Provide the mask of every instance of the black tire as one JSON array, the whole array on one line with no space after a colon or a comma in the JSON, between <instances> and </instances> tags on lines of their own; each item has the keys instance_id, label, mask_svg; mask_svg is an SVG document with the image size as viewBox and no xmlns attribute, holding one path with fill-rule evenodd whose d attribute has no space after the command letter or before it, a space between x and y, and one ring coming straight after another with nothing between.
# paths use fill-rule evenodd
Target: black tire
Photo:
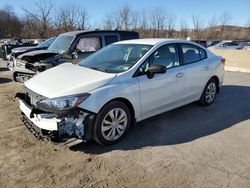
<instances>
[{"instance_id":1,"label":"black tire","mask_svg":"<svg viewBox=\"0 0 250 188\"><path fill-rule=\"evenodd\" d=\"M212 104L215 101L218 87L218 85L217 81L213 78L211 78L207 83L200 98L199 103L204 106L208 106ZM208 93L207 93L209 89L209 87L212 87L212 89L214 85L215 86L214 89L215 89L214 92L214 97L212 99L208 97Z\"/></svg>"},{"instance_id":2,"label":"black tire","mask_svg":"<svg viewBox=\"0 0 250 188\"><path fill-rule=\"evenodd\" d=\"M111 145L116 143L120 141L125 135L128 131L130 127L131 123L131 113L129 109L126 104L123 103L118 101L111 101L104 106L97 115L95 121L93 129L93 139L98 143L102 145ZM110 111L115 110L117 109L122 109L120 110L126 113L127 123L124 129L122 134L117 139L113 140L109 140L105 138L103 131L102 132L104 118L107 118ZM116 131L114 132L118 134L118 130L114 130ZM122 114L119 111L120 115ZM112 128L108 130L112 131L111 130ZM119 127L119 131L121 131L120 129Z\"/></svg>"}]
</instances>

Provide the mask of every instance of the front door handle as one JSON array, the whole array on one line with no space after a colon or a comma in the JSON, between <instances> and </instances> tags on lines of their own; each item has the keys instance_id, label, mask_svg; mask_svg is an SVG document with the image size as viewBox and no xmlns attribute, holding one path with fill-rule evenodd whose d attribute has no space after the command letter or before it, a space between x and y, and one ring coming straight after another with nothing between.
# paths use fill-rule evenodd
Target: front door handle
<instances>
[{"instance_id":1,"label":"front door handle","mask_svg":"<svg viewBox=\"0 0 250 188\"><path fill-rule=\"evenodd\" d=\"M175 77L180 78L184 76L184 73L179 73L175 75L177 76Z\"/></svg>"}]
</instances>

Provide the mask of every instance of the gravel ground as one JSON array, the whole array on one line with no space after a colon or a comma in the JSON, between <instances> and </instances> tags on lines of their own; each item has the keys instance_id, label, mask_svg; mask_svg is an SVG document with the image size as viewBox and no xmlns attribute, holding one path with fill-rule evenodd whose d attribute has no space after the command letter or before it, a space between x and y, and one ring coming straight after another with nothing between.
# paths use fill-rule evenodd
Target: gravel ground
<instances>
[{"instance_id":1,"label":"gravel ground","mask_svg":"<svg viewBox=\"0 0 250 188\"><path fill-rule=\"evenodd\" d=\"M80 144L70 148L56 146L36 140L22 124L19 118L18 102L13 102L13 98L16 92L22 90L22 84L12 82L9 78L10 72L5 68L6 64L0 60L0 171L0 187L117 187L219 187L250 187L250 74L226 72L224 85L214 104L208 107L202 107L196 104L191 104L160 115L140 123L130 130L130 134L119 143L113 146L103 147L92 142Z\"/></svg>"}]
</instances>

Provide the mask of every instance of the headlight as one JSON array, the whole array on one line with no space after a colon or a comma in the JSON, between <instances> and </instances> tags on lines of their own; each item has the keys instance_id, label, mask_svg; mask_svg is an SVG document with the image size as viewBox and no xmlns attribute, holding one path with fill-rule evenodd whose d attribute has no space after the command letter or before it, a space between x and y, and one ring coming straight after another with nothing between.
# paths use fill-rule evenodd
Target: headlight
<instances>
[{"instance_id":1,"label":"headlight","mask_svg":"<svg viewBox=\"0 0 250 188\"><path fill-rule=\"evenodd\" d=\"M75 95L62 97L49 99L45 100L43 100L37 103L37 105L36 105L38 109L48 112L57 112L70 110L75 108L87 98L90 94L89 93L85 93L83 94Z\"/></svg>"},{"instance_id":2,"label":"headlight","mask_svg":"<svg viewBox=\"0 0 250 188\"><path fill-rule=\"evenodd\" d=\"M25 63L19 60L16 60L16 66L21 68L25 68Z\"/></svg>"}]
</instances>

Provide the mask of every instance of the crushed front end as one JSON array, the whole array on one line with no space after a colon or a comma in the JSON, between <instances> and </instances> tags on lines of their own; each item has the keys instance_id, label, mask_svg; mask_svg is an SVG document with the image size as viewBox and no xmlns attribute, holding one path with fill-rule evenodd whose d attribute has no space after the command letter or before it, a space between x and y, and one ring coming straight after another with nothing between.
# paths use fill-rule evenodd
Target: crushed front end
<instances>
[{"instance_id":1,"label":"crushed front end","mask_svg":"<svg viewBox=\"0 0 250 188\"><path fill-rule=\"evenodd\" d=\"M19 103L21 112L21 118L25 125L36 138L43 140L47 140L51 141L55 143L66 143L73 140L71 139L85 141L91 140L92 136L92 125L94 122L95 114L90 112L85 111L79 108L59 113L48 112L41 110L36 107L37 102L42 100L46 100L46 98L32 91L25 87L25 93L17 93L16 97L19 99Z\"/></svg>"}]
</instances>

